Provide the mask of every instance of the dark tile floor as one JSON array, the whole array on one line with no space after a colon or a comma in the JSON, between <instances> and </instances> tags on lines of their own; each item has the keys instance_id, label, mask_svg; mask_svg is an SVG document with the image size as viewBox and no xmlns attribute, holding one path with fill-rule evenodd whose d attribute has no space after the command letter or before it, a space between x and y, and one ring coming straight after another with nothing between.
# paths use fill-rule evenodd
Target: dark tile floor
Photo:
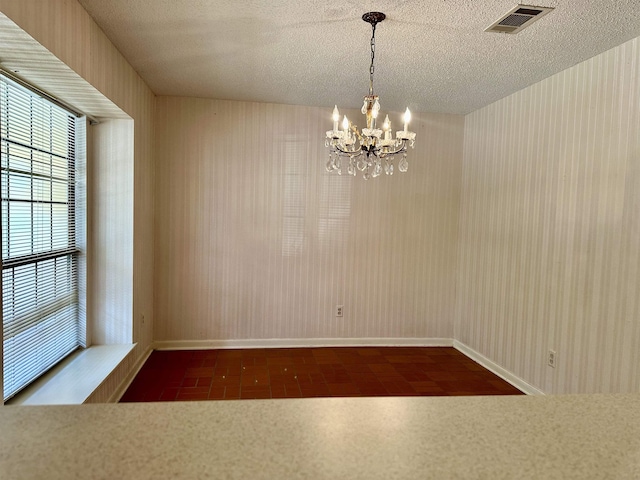
<instances>
[{"instance_id":1,"label":"dark tile floor","mask_svg":"<svg viewBox=\"0 0 640 480\"><path fill-rule=\"evenodd\" d=\"M441 347L339 347L333 348L257 349L177 351L154 351L123 396L121 402L286 398L320 397L391 396L501 395L522 394L518 390L453 348Z\"/></svg>"}]
</instances>

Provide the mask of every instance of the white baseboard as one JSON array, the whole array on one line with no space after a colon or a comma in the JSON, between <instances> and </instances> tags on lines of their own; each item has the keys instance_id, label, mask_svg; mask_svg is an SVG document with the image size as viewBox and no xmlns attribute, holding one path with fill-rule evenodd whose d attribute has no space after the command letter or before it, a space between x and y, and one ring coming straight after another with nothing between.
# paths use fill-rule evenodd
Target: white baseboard
<instances>
[{"instance_id":1,"label":"white baseboard","mask_svg":"<svg viewBox=\"0 0 640 480\"><path fill-rule=\"evenodd\" d=\"M151 344L138 359L134 366L117 388L112 394L107 401L107 403L118 403L121 398L129 387L151 354L153 350L153 346Z\"/></svg>"},{"instance_id":2,"label":"white baseboard","mask_svg":"<svg viewBox=\"0 0 640 480\"><path fill-rule=\"evenodd\" d=\"M470 347L454 339L452 346L465 355L478 363L487 369L523 392L528 395L545 395L544 392L529 384L525 381L502 367Z\"/></svg>"},{"instance_id":3,"label":"white baseboard","mask_svg":"<svg viewBox=\"0 0 640 480\"><path fill-rule=\"evenodd\" d=\"M443 346L450 347L454 345L453 339L449 338L322 338L306 339L268 339L214 340L193 340L159 341L154 342L153 346L154 350L182 350L205 349L228 349L251 348L290 348L313 347L360 346Z\"/></svg>"}]
</instances>

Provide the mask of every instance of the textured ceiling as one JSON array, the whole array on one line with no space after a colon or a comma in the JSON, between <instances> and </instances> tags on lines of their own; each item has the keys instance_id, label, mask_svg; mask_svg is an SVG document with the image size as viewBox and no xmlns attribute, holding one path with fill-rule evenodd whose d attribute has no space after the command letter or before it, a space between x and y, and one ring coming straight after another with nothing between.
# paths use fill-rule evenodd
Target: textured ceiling
<instances>
[{"instance_id":1,"label":"textured ceiling","mask_svg":"<svg viewBox=\"0 0 640 480\"><path fill-rule=\"evenodd\" d=\"M515 0L424 0L420 1L296 0L79 0L156 94L203 97L322 106L359 107L368 88L370 26L360 19L366 11L383 11L388 18L377 27L375 90L380 96L383 110L402 111L406 105L416 111L459 113L468 113L626 41L640 35L639 0L541 0L532 3L557 8L517 35L486 33L482 31L517 4Z\"/></svg>"}]
</instances>

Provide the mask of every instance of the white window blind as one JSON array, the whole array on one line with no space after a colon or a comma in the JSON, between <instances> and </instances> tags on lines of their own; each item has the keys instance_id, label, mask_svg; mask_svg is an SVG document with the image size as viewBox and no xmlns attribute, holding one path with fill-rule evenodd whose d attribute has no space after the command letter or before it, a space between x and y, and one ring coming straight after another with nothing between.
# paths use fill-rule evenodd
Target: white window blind
<instances>
[{"instance_id":1,"label":"white window blind","mask_svg":"<svg viewBox=\"0 0 640 480\"><path fill-rule=\"evenodd\" d=\"M77 348L80 344L78 292L78 263L76 231L76 118L61 108L4 77L0 76L1 166L1 218L4 401L8 399Z\"/></svg>"}]
</instances>

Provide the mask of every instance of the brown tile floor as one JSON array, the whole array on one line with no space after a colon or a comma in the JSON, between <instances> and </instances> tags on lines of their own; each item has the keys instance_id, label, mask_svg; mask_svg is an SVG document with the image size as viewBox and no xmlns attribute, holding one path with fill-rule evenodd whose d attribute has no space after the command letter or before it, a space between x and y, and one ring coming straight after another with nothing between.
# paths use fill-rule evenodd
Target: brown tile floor
<instances>
[{"instance_id":1,"label":"brown tile floor","mask_svg":"<svg viewBox=\"0 0 640 480\"><path fill-rule=\"evenodd\" d=\"M121 402L278 398L378 396L504 395L521 394L518 390L453 348L439 347L339 347L332 348L258 349L178 351L154 351L123 396Z\"/></svg>"}]
</instances>

